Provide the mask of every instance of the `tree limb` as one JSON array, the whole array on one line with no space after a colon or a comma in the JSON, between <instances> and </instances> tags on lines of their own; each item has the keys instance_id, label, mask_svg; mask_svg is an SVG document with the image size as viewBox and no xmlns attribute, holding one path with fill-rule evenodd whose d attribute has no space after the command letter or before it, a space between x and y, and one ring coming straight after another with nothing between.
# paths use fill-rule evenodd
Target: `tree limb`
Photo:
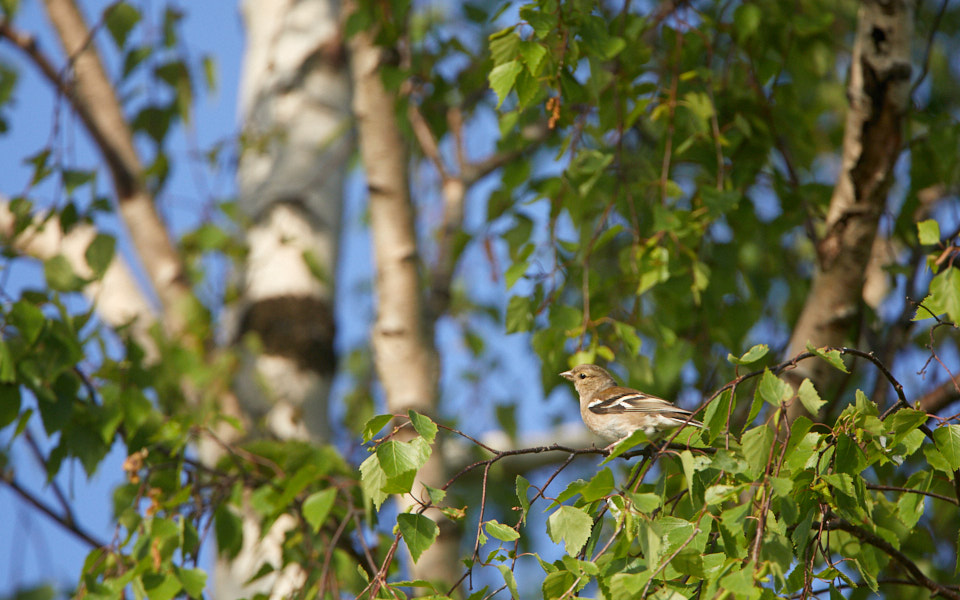
<instances>
[{"instance_id":1,"label":"tree limb","mask_svg":"<svg viewBox=\"0 0 960 600\"><path fill-rule=\"evenodd\" d=\"M817 245L817 269L803 309L792 334L786 355L801 353L808 342L816 346L839 346L845 342L859 313L865 275L880 215L884 209L895 163L902 149L902 121L909 106L910 88L910 43L913 32L913 0L868 0L860 4L848 89L850 104L845 127L842 154L842 168L832 195L823 235ZM832 374L824 363L815 360L794 371L789 379L795 386L806 376L823 390ZM793 403L789 415L794 418L803 412L801 403Z\"/></svg>"},{"instance_id":2,"label":"tree limb","mask_svg":"<svg viewBox=\"0 0 960 600\"><path fill-rule=\"evenodd\" d=\"M134 339L147 353L148 360L155 359L157 348L148 331L156 321L154 307L145 295L127 263L119 253L115 253L113 259L100 279L95 279L85 257L85 251L98 233L94 226L80 223L63 234L57 215L33 215L31 224L17 234L17 218L6 202L0 202L0 242L18 252L42 261L50 259L59 254L66 258L77 275L90 281L84 288L84 293L96 307L99 316L114 329L130 325L130 332Z\"/></svg>"},{"instance_id":3,"label":"tree limb","mask_svg":"<svg viewBox=\"0 0 960 600\"><path fill-rule=\"evenodd\" d=\"M373 240L376 273L377 315L371 336L377 373L385 393L388 410L395 414L404 414L411 409L430 415L436 415L437 402L438 360L433 338L433 324L426 316L414 219L414 209L409 192L407 178L408 155L395 118L396 97L384 87L380 68L384 53L376 44L373 31L361 31L350 39L350 67L354 88L353 103L369 197L370 226ZM439 524L440 533L436 541L411 568L414 577L451 583L457 579L459 537L438 509L432 508L424 514ZM427 499L424 485L439 486L446 476L442 446L438 446L419 473L412 494L412 498ZM402 509L412 506L410 494L398 498Z\"/></svg>"},{"instance_id":4,"label":"tree limb","mask_svg":"<svg viewBox=\"0 0 960 600\"><path fill-rule=\"evenodd\" d=\"M34 496L16 481L10 473L0 473L0 481L6 485L23 500L53 520L82 541L95 548L104 548L109 545L105 542L98 539L83 528L68 515L61 515Z\"/></svg>"},{"instance_id":5,"label":"tree limb","mask_svg":"<svg viewBox=\"0 0 960 600\"><path fill-rule=\"evenodd\" d=\"M45 0L47 14L73 67L73 81L67 86L60 77L52 81L60 92L64 92L103 156L111 174L119 202L121 215L165 313L164 325L169 333L179 333L184 329L183 305L192 294L185 277L183 264L151 197L145 188L143 168L133 142L133 137L115 90L107 75L94 45L90 42L91 32L74 0ZM38 52L27 52L49 79L49 66L37 61Z\"/></svg>"},{"instance_id":6,"label":"tree limb","mask_svg":"<svg viewBox=\"0 0 960 600\"><path fill-rule=\"evenodd\" d=\"M960 400L960 393L953 381L947 381L919 398L917 402L925 412L934 414L939 412L948 406Z\"/></svg>"},{"instance_id":7,"label":"tree limb","mask_svg":"<svg viewBox=\"0 0 960 600\"><path fill-rule=\"evenodd\" d=\"M832 530L840 530L845 531L853 535L862 542L867 543L881 550L906 569L912 578L935 594L955 600L960 600L960 593L927 577L915 563L891 544L873 533L839 518L833 518L826 522L826 528Z\"/></svg>"}]
</instances>

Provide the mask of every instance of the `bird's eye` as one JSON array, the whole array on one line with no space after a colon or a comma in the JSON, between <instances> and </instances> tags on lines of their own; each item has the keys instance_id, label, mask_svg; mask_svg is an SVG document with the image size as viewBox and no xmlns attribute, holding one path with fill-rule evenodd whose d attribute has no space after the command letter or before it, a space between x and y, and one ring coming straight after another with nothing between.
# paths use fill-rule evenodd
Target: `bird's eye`
<instances>
[{"instance_id":1,"label":"bird's eye","mask_svg":"<svg viewBox=\"0 0 960 600\"><path fill-rule=\"evenodd\" d=\"M586 379L586 377L587 377L585 373L580 373L579 376L580 379Z\"/></svg>"}]
</instances>

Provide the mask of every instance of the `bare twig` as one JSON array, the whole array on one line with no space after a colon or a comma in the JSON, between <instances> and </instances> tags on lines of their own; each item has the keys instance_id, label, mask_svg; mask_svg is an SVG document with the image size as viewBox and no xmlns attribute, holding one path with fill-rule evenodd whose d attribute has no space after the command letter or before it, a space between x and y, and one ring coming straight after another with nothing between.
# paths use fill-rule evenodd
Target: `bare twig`
<instances>
[{"instance_id":1,"label":"bare twig","mask_svg":"<svg viewBox=\"0 0 960 600\"><path fill-rule=\"evenodd\" d=\"M60 525L67 531L94 548L105 548L109 545L88 532L73 520L72 516L60 514L37 498L17 482L10 473L0 473L0 482L5 484L22 499Z\"/></svg>"},{"instance_id":2,"label":"bare twig","mask_svg":"<svg viewBox=\"0 0 960 600\"><path fill-rule=\"evenodd\" d=\"M845 531L852 534L862 542L867 543L879 549L891 557L905 569L916 582L922 585L935 594L955 600L960 600L960 593L954 589L928 578L913 561L887 541L872 533L858 526L839 518L833 518L827 521L827 529Z\"/></svg>"}]
</instances>

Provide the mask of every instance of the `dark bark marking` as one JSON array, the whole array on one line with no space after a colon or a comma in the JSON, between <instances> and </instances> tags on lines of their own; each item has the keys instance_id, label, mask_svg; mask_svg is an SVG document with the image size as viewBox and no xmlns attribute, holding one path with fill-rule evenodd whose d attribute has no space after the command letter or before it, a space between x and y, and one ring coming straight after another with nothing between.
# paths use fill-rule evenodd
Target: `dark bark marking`
<instances>
[{"instance_id":1,"label":"dark bark marking","mask_svg":"<svg viewBox=\"0 0 960 600\"><path fill-rule=\"evenodd\" d=\"M239 334L255 333L259 336L265 354L282 356L294 361L300 369L313 371L323 375L332 375L336 369L336 356L334 350L335 326L331 304L327 301L313 296L280 296L259 301L251 305L243 315Z\"/></svg>"}]
</instances>

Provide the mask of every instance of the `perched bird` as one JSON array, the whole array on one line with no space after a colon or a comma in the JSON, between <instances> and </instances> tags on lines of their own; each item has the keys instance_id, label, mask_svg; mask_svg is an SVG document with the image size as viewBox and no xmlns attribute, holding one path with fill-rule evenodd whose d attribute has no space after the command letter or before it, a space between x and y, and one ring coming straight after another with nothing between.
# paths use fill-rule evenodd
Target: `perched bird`
<instances>
[{"instance_id":1,"label":"perched bird","mask_svg":"<svg viewBox=\"0 0 960 600\"><path fill-rule=\"evenodd\" d=\"M691 412L678 407L667 401L630 388L619 386L613 377L601 367L590 364L584 364L559 374L573 383L579 397L581 416L586 426L597 435L614 444L639 429L644 431L648 438L653 439L666 430L686 425L705 427L698 421L690 418Z\"/></svg>"}]
</instances>

